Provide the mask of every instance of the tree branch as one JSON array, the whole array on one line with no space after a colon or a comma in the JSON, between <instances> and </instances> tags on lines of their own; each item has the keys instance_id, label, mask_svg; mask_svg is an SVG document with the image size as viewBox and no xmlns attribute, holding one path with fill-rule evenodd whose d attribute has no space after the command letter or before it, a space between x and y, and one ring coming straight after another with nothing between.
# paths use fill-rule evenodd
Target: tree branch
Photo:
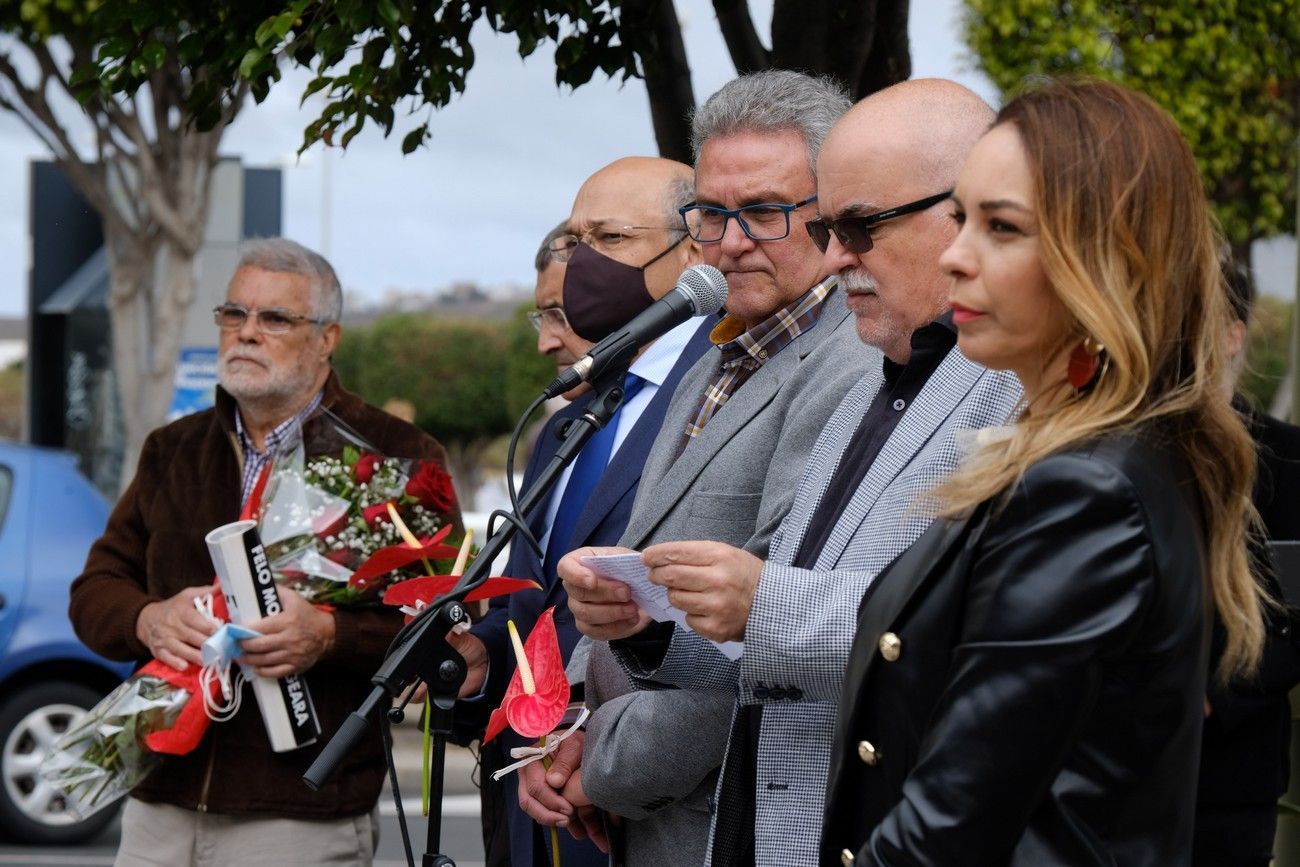
<instances>
[{"instance_id":1,"label":"tree branch","mask_svg":"<svg viewBox=\"0 0 1300 867\"><path fill-rule=\"evenodd\" d=\"M192 243L193 232L188 222L164 194L164 190L175 190L175 184L161 173L152 148L135 114L126 112L120 104L110 100L104 106L106 115L113 125L131 140L133 147L131 155L139 171L138 194L147 206L151 220L165 233L184 247Z\"/></svg>"},{"instance_id":2,"label":"tree branch","mask_svg":"<svg viewBox=\"0 0 1300 867\"><path fill-rule=\"evenodd\" d=\"M650 27L648 45L642 49L645 82L649 99L653 126L661 156L689 164L693 162L691 149L688 116L696 105L679 22L673 0L625 0L624 11L633 11L633 26L643 21Z\"/></svg>"},{"instance_id":3,"label":"tree branch","mask_svg":"<svg viewBox=\"0 0 1300 867\"><path fill-rule=\"evenodd\" d=\"M43 90L52 81L68 89L67 80L57 69L45 46L27 46L42 69L52 69L54 74L35 88L28 88L7 56L0 54L0 78L8 82L18 101L1 97L4 106L10 109L20 121L40 139L58 165L62 167L69 180L102 216L106 223L116 222L123 227L127 224L113 206L102 172L86 163L73 145L66 128L57 121Z\"/></svg>"},{"instance_id":4,"label":"tree branch","mask_svg":"<svg viewBox=\"0 0 1300 867\"><path fill-rule=\"evenodd\" d=\"M713 0L713 6L723 38L738 75L769 69L772 61L770 52L763 46L753 22L747 0Z\"/></svg>"},{"instance_id":5,"label":"tree branch","mask_svg":"<svg viewBox=\"0 0 1300 867\"><path fill-rule=\"evenodd\" d=\"M908 37L909 0L880 0L876 5L873 39L866 43L870 48L855 79L848 81L849 85L854 88L855 96L860 98L910 78L912 70Z\"/></svg>"}]
</instances>

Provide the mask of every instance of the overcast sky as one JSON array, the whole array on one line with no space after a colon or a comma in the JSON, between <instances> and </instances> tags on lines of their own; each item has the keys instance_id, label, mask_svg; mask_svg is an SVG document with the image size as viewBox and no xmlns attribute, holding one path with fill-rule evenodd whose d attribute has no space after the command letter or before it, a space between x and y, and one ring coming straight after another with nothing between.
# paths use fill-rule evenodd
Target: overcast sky
<instances>
[{"instance_id":1,"label":"overcast sky","mask_svg":"<svg viewBox=\"0 0 1300 867\"><path fill-rule=\"evenodd\" d=\"M370 127L343 154L316 147L295 163L302 130L314 115L296 106L308 76L289 70L264 104L247 106L227 134L221 151L254 166L285 166L284 234L329 254L347 291L378 299L387 289L432 290L463 279L490 286L506 283L531 284L531 258L542 235L568 212L578 186L594 170L623 155L656 153L643 84L597 80L573 92L556 89L551 47L543 45L527 61L518 58L513 36L496 37L481 23L475 35L476 60L465 94L433 117L431 144L407 157L400 155L401 124L387 141ZM36 139L12 117L0 111L0 316L26 313L27 240L27 160L45 155ZM959 0L911 0L910 33L914 77L938 76L958 79L992 102L996 91L974 68L959 37ZM676 0L698 102L734 76L708 0ZM770 20L770 0L749 2L764 39ZM332 200L327 220L322 205Z\"/></svg>"}]
</instances>

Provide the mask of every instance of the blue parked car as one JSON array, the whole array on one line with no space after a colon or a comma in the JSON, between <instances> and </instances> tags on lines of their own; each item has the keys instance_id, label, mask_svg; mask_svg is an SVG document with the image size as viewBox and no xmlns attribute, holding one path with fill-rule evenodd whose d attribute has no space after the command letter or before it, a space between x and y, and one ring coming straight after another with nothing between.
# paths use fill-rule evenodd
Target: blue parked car
<instances>
[{"instance_id":1,"label":"blue parked car","mask_svg":"<svg viewBox=\"0 0 1300 867\"><path fill-rule=\"evenodd\" d=\"M0 441L0 835L21 843L69 844L92 837L113 819L116 811L106 810L81 823L65 811L62 796L38 778L37 769L48 748L83 712L93 706L131 672L131 664L112 663L92 653L75 636L67 615L70 583L82 570L89 548L105 527L110 508L104 497L77 470L74 457L66 452Z\"/></svg>"}]
</instances>

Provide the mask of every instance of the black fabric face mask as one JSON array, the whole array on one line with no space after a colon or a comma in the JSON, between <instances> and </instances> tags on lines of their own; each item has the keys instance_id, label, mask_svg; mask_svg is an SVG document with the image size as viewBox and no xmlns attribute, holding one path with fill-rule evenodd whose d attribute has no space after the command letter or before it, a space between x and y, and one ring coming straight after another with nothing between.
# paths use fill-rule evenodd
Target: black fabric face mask
<instances>
[{"instance_id":1,"label":"black fabric face mask","mask_svg":"<svg viewBox=\"0 0 1300 867\"><path fill-rule=\"evenodd\" d=\"M563 287L563 305L565 315L573 331L584 340L597 342L624 325L654 302L646 287L644 270L678 245L684 237L685 233L677 241L640 267L624 264L601 253L585 243L579 242L567 263Z\"/></svg>"}]
</instances>

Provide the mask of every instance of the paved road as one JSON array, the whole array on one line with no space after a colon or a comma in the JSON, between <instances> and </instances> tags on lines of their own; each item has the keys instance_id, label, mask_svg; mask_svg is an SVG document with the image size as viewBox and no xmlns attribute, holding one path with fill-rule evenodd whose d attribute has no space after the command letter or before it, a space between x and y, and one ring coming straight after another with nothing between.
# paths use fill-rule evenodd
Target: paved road
<instances>
[{"instance_id":1,"label":"paved road","mask_svg":"<svg viewBox=\"0 0 1300 867\"><path fill-rule=\"evenodd\" d=\"M474 768L474 758L468 751L453 747L448 750L441 844L443 853L454 859L458 867L483 867L483 851L480 829L478 791L471 778ZM75 848L0 846L0 867L99 867L112 864L119 833L118 823L114 822L96 839ZM427 822L420 814L420 751L418 731L411 725L403 725L394 730L396 761L415 862L419 866L426 843ZM375 867L405 867L406 863L394 802L387 788L380 802L381 833Z\"/></svg>"}]
</instances>

